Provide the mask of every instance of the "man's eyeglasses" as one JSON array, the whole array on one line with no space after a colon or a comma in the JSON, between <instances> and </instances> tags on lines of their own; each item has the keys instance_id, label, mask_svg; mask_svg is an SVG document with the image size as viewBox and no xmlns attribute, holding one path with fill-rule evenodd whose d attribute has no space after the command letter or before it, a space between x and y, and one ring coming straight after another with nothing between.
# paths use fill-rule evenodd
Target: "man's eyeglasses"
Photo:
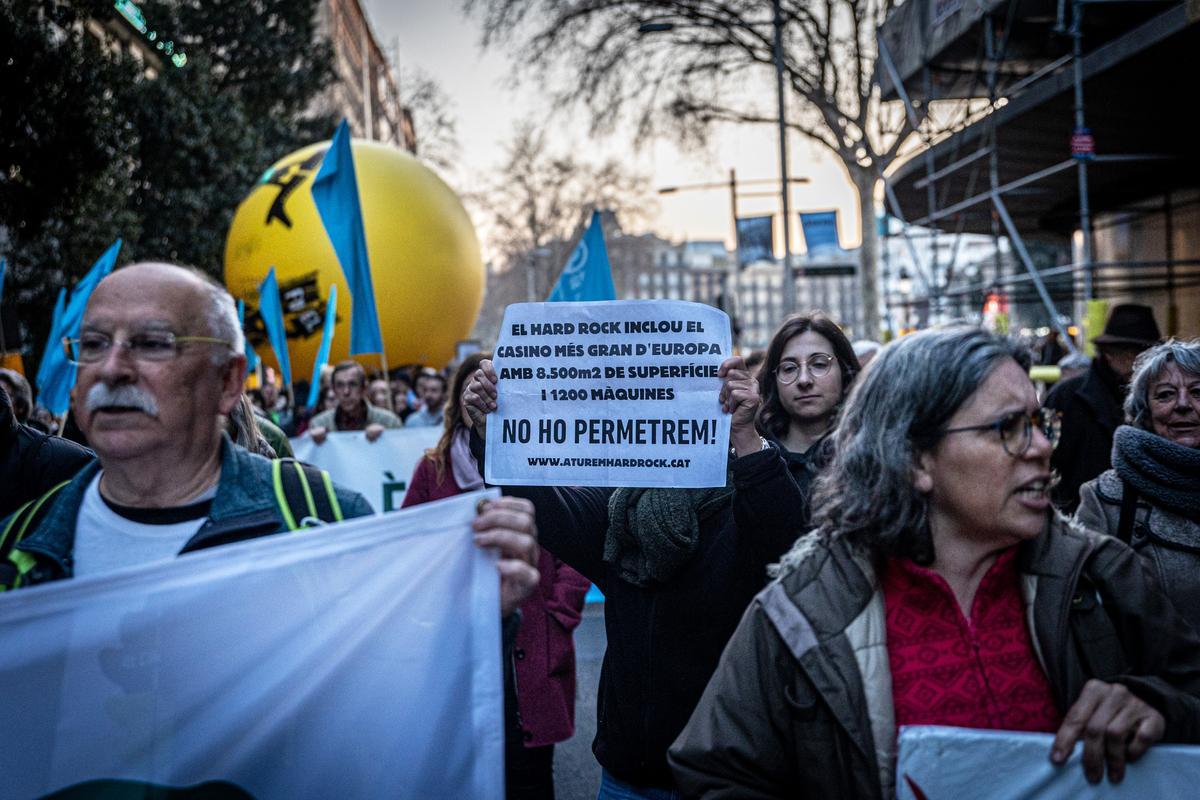
<instances>
[{"instance_id":1,"label":"man's eyeglasses","mask_svg":"<svg viewBox=\"0 0 1200 800\"><path fill-rule=\"evenodd\" d=\"M180 354L183 345L192 343L218 344L232 347L233 343L219 338L202 336L177 336L170 331L136 334L124 340L116 340L105 334L91 332L74 339L63 338L63 345L67 358L75 364L92 364L103 360L114 346L123 349L135 360L141 362L160 362L172 360Z\"/></svg>"},{"instance_id":2,"label":"man's eyeglasses","mask_svg":"<svg viewBox=\"0 0 1200 800\"><path fill-rule=\"evenodd\" d=\"M1005 452L1012 457L1020 457L1027 451L1032 442L1032 430L1035 425L1047 439L1053 449L1057 445L1061 432L1061 412L1051 409L1043 408L1030 414L1023 411L1013 412L990 424L960 427L944 430L944 434L969 431L994 430L999 434Z\"/></svg>"},{"instance_id":3,"label":"man's eyeglasses","mask_svg":"<svg viewBox=\"0 0 1200 800\"><path fill-rule=\"evenodd\" d=\"M795 382L799 377L802 367L806 365L810 375L814 378L819 378L828 374L835 362L832 356L825 354L814 354L803 362L786 361L780 364L774 372L780 384L789 385Z\"/></svg>"}]
</instances>

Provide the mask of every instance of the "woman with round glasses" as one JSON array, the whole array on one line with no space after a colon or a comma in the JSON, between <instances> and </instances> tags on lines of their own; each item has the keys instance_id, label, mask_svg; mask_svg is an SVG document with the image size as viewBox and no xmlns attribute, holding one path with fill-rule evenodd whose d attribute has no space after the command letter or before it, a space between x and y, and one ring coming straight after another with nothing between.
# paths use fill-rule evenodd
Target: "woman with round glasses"
<instances>
[{"instance_id":1,"label":"woman with round glasses","mask_svg":"<svg viewBox=\"0 0 1200 800\"><path fill-rule=\"evenodd\" d=\"M816 444L824 439L832 427L836 414L858 371L858 363L851 344L839 327L820 313L807 316L796 315L785 320L773 338L767 353L765 365L757 377L761 404L757 420L759 429L790 453L802 454L810 452Z\"/></svg>"},{"instance_id":2,"label":"woman with round glasses","mask_svg":"<svg viewBox=\"0 0 1200 800\"><path fill-rule=\"evenodd\" d=\"M1119 427L1114 436L1112 458L1114 467L1082 486L1076 520L1086 527L1105 532L1128 543L1152 564L1168 595L1196 629L1200 631L1200 339L1184 342L1172 340L1155 346L1138 357L1125 404L1126 425Z\"/></svg>"},{"instance_id":3,"label":"woman with round glasses","mask_svg":"<svg viewBox=\"0 0 1200 800\"><path fill-rule=\"evenodd\" d=\"M833 461L816 482L813 498L815 529L781 560L777 580L756 597L734 635L694 714L669 753L676 781L687 797L783 797L802 790L813 797L874 798L893 796L898 730L905 725L941 725L1055 733L1049 759L1060 765L1081 740L1087 779L1121 781L1126 766L1156 741L1200 742L1200 642L1131 549L1114 539L1071 527L1050 506L1052 427L1040 414L1025 351L978 328L959 328L914 334L884 348L851 392L834 435Z\"/></svg>"}]
</instances>

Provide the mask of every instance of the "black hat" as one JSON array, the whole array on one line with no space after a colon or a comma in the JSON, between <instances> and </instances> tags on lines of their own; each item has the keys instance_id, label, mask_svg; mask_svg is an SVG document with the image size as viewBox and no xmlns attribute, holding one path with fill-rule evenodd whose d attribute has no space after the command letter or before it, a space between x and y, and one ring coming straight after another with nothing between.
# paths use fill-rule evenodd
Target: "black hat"
<instances>
[{"instance_id":1,"label":"black hat","mask_svg":"<svg viewBox=\"0 0 1200 800\"><path fill-rule=\"evenodd\" d=\"M1162 337L1154 318L1152 309L1148 306L1136 304L1122 304L1113 307L1102 334L1093 340L1097 345L1132 345L1147 348L1152 346Z\"/></svg>"}]
</instances>

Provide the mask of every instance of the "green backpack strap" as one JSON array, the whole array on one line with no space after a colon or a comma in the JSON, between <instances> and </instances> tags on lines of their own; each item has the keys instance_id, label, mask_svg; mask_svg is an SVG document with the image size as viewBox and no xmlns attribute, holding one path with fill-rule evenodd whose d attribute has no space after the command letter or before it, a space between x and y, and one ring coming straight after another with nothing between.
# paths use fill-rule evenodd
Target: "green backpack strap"
<instances>
[{"instance_id":1,"label":"green backpack strap","mask_svg":"<svg viewBox=\"0 0 1200 800\"><path fill-rule=\"evenodd\" d=\"M11 516L8 523L0 533L0 592L20 586L24 576L36 563L35 559L27 553L14 549L16 544L23 540L27 534L36 528L51 506L51 501L60 490L70 483L69 479L61 482L39 497L24 504Z\"/></svg>"},{"instance_id":2,"label":"green backpack strap","mask_svg":"<svg viewBox=\"0 0 1200 800\"><path fill-rule=\"evenodd\" d=\"M285 458L272 460L272 481L279 509L289 530L307 527L313 522L318 521L326 523L341 522L344 518L329 473L294 459Z\"/></svg>"}]
</instances>

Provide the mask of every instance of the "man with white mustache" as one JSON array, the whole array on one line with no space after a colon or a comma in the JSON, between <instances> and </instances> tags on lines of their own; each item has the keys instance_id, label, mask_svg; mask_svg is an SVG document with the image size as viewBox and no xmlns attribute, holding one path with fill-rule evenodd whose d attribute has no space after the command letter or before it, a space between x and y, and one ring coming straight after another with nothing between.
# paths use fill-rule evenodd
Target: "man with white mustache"
<instances>
[{"instance_id":1,"label":"man with white mustache","mask_svg":"<svg viewBox=\"0 0 1200 800\"><path fill-rule=\"evenodd\" d=\"M99 459L45 499L35 516L19 517L22 531L12 534L12 518L0 524L1 541L18 538L7 560L0 559L0 585L18 587L162 560L196 550L290 530L275 491L271 462L234 445L223 432L222 419L241 397L246 367L242 334L233 300L223 288L196 270L162 263L139 263L112 272L93 291L77 338L66 343L70 358L79 365L74 397L77 422ZM536 536L531 503L513 497L489 503L474 521L477 543L500 550L501 612L507 617L538 584ZM373 513L370 505L359 494L334 486L329 497L318 499L344 519ZM316 495L326 495L318 479Z\"/></svg>"}]
</instances>

